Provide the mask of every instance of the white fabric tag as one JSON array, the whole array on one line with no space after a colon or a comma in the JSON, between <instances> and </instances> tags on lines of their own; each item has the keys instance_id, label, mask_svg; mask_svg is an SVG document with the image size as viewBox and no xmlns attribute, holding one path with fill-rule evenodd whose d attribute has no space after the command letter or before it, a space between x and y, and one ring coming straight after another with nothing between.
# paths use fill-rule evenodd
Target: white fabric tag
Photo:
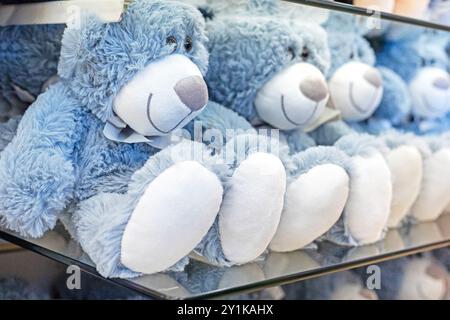
<instances>
[{"instance_id":1,"label":"white fabric tag","mask_svg":"<svg viewBox=\"0 0 450 320\"><path fill-rule=\"evenodd\" d=\"M311 132L315 130L324 124L329 122L341 120L341 113L339 110L326 106L320 117L306 128L303 130L307 133Z\"/></svg>"},{"instance_id":2,"label":"white fabric tag","mask_svg":"<svg viewBox=\"0 0 450 320\"><path fill-rule=\"evenodd\" d=\"M107 139L113 141L131 144L136 143L146 143L157 149L162 149L172 144L172 137L171 135L152 137L147 137L139 134L133 130L129 127L117 117L113 116L105 125L103 133Z\"/></svg>"}]
</instances>

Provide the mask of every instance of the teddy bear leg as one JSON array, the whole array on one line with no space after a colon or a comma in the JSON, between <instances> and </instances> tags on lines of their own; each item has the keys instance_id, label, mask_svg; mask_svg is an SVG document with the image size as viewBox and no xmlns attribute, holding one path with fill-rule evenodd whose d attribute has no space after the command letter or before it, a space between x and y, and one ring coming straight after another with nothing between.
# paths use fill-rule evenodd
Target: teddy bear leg
<instances>
[{"instance_id":1,"label":"teddy bear leg","mask_svg":"<svg viewBox=\"0 0 450 320\"><path fill-rule=\"evenodd\" d=\"M390 170L382 154L378 152L366 155L358 155L352 157L352 169L350 173L350 195L344 213L344 224L349 234L353 238L357 245L364 245L374 243L378 241L382 238L389 216L392 197L392 183Z\"/></svg>"},{"instance_id":2,"label":"teddy bear leg","mask_svg":"<svg viewBox=\"0 0 450 320\"><path fill-rule=\"evenodd\" d=\"M411 212L411 216L418 221L432 221L437 219L444 211L450 201L449 193L450 187L450 149L444 148L437 151L427 158L425 159L424 163L422 187L419 196L413 206Z\"/></svg>"},{"instance_id":3,"label":"teddy bear leg","mask_svg":"<svg viewBox=\"0 0 450 320\"><path fill-rule=\"evenodd\" d=\"M423 174L423 160L421 155L415 146L402 145L389 151L386 156L387 163L391 172L392 180L392 199L390 213L387 226L390 228L396 228L400 226L402 221L406 217L418 196L420 191Z\"/></svg>"},{"instance_id":4,"label":"teddy bear leg","mask_svg":"<svg viewBox=\"0 0 450 320\"><path fill-rule=\"evenodd\" d=\"M276 155L257 149L257 141L261 142L267 138L254 134L242 134L228 142L223 151L218 155L217 161L223 161L227 169L226 174L222 174L225 187L224 197L216 223L202 242L195 251L212 263L222 265L237 265L251 262L264 253L273 237L278 226L283 205L286 186L286 171L281 161Z\"/></svg>"},{"instance_id":5,"label":"teddy bear leg","mask_svg":"<svg viewBox=\"0 0 450 320\"><path fill-rule=\"evenodd\" d=\"M222 201L223 191L222 185L217 176L198 161L176 159L185 153L173 154L168 150L164 150L150 159L144 166L132 175L127 194L103 193L82 202L74 216L78 239L86 252L96 264L100 274L109 277L130 277L140 273L150 274L162 271L172 267L189 254L207 233L213 224Z\"/></svg>"},{"instance_id":6,"label":"teddy bear leg","mask_svg":"<svg viewBox=\"0 0 450 320\"><path fill-rule=\"evenodd\" d=\"M338 220L342 213L349 194L349 177L344 167L347 156L334 147L319 147L309 149L293 156L293 162L297 164L295 171L300 172L292 175L286 191L285 204L277 231L270 245L271 251L284 252L292 251L303 248L327 232Z\"/></svg>"}]
</instances>

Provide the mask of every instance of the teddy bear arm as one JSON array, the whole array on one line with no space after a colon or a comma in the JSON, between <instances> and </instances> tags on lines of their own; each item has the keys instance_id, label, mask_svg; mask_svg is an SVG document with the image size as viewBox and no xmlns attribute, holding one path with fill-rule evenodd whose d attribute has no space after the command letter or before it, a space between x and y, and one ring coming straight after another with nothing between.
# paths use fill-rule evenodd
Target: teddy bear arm
<instances>
[{"instance_id":1,"label":"teddy bear arm","mask_svg":"<svg viewBox=\"0 0 450 320\"><path fill-rule=\"evenodd\" d=\"M244 118L232 110L220 104L210 101L204 111L199 115L195 121L201 123L203 130L219 130L222 135L226 136L227 131L232 130L244 130L250 133L254 131L250 123Z\"/></svg>"},{"instance_id":2,"label":"teddy bear arm","mask_svg":"<svg viewBox=\"0 0 450 320\"><path fill-rule=\"evenodd\" d=\"M74 164L71 159L76 140L72 132L76 132L77 112L78 107L58 87L42 95L24 116L18 127L16 136L1 154L0 163L0 175L1 205L2 217L7 227L27 236L38 237L55 225L58 215L67 205L71 199L75 182Z\"/></svg>"},{"instance_id":3,"label":"teddy bear arm","mask_svg":"<svg viewBox=\"0 0 450 320\"><path fill-rule=\"evenodd\" d=\"M344 122L339 120L337 121L330 122L323 125L314 131L310 133L310 136L316 141L317 145L333 145L342 137L346 135L354 133L354 131Z\"/></svg>"}]
</instances>

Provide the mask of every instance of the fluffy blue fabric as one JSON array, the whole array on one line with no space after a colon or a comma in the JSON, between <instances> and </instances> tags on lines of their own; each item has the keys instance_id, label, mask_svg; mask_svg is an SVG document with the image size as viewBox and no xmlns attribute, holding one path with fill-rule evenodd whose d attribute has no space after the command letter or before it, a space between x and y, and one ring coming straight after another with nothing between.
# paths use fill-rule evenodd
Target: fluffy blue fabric
<instances>
[{"instance_id":1,"label":"fluffy blue fabric","mask_svg":"<svg viewBox=\"0 0 450 320\"><path fill-rule=\"evenodd\" d=\"M428 116L415 114L411 99L409 85L412 80L425 68L432 67L448 71L450 65L449 56L446 49L450 41L449 36L444 33L430 30L425 31L420 29L393 39L388 36L381 40L380 50L377 54L377 63L383 75L384 86L385 90L383 99L375 115L379 119L390 121L397 129L412 131L420 134L437 133L449 130L449 117L432 115ZM435 99L429 96L430 103L435 103ZM448 95L449 89L442 88ZM445 115L446 110L442 110L441 115ZM447 102L447 113L450 107Z\"/></svg>"},{"instance_id":2,"label":"fluffy blue fabric","mask_svg":"<svg viewBox=\"0 0 450 320\"><path fill-rule=\"evenodd\" d=\"M193 61L204 74L207 64L206 39L203 20L199 12L190 6L175 2L151 0L141 0L131 4L118 23L102 24L92 16L85 17L80 29L65 29L58 72L62 80L40 96L28 110L19 125L15 138L2 153L0 161L0 206L2 224L26 236L38 237L54 226L59 216L67 209L71 211L80 243L96 264L102 275L112 277L130 277L138 274L120 264L120 245L123 231L130 213L146 186L160 173L171 164L185 159L171 157L170 151L192 147L190 142L179 144L161 151L145 143L128 144L108 140L103 133L105 122L112 114L112 103L118 91L149 63L173 53L181 54ZM188 34L192 39L192 49L187 52L183 45L175 46L173 41L168 43L165 38L173 35L181 44ZM178 270L187 263L184 259L173 268ZM191 156L182 150L178 153L191 160Z\"/></svg>"},{"instance_id":3,"label":"fluffy blue fabric","mask_svg":"<svg viewBox=\"0 0 450 320\"><path fill-rule=\"evenodd\" d=\"M59 54L61 47L61 40L64 26L60 25L32 25L24 26L4 27L0 28L0 58L1 62L0 67L0 121L7 121L10 117L22 114L27 106L32 103L36 96L41 93L57 73L57 65Z\"/></svg>"},{"instance_id":4,"label":"fluffy blue fabric","mask_svg":"<svg viewBox=\"0 0 450 320\"><path fill-rule=\"evenodd\" d=\"M304 62L314 65L325 74L330 64L325 32L317 25L298 24L294 29L284 19L272 18L260 13L255 15L249 8L252 16L244 10L240 15L214 14L212 20L207 22L207 29L209 40L210 63L206 77L212 102L205 111L197 119L201 122L204 130L218 129L224 137L229 129L261 133L260 129L277 129L261 123L254 104L257 94L265 84L281 71L297 63ZM351 168L348 157L341 151L334 147L317 147L313 139L299 129L280 131L280 142L277 154L285 166L288 176L288 184L315 167L324 164L334 164L347 170ZM210 240L207 244L203 244L199 251L203 253L215 248L220 244Z\"/></svg>"}]
</instances>

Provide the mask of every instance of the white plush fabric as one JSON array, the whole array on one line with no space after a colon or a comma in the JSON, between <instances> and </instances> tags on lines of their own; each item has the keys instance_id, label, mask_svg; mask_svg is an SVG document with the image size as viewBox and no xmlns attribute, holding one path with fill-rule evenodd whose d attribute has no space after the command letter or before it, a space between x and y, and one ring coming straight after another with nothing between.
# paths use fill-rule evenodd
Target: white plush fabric
<instances>
[{"instance_id":1,"label":"white plush fabric","mask_svg":"<svg viewBox=\"0 0 450 320\"><path fill-rule=\"evenodd\" d=\"M279 159L272 155L264 153L254 153L241 163L234 173L224 197L219 214L219 229L222 247L225 257L236 264L242 264L254 260L264 252L272 239L278 226L283 205L286 186L286 175L284 167Z\"/></svg>"},{"instance_id":2,"label":"white plush fabric","mask_svg":"<svg viewBox=\"0 0 450 320\"><path fill-rule=\"evenodd\" d=\"M418 221L431 221L436 220L445 209L450 202L450 149L441 149L425 160L424 165L424 171L421 191L411 211L411 215Z\"/></svg>"},{"instance_id":3,"label":"white plush fabric","mask_svg":"<svg viewBox=\"0 0 450 320\"><path fill-rule=\"evenodd\" d=\"M270 245L271 250L279 252L285 252L292 251L303 248L327 232L337 221L341 215L347 200L349 191L349 178L345 170L338 166L330 164L326 164L315 167L308 172L299 176L296 180L289 185L286 192L285 204L277 231Z\"/></svg>"},{"instance_id":4,"label":"white plush fabric","mask_svg":"<svg viewBox=\"0 0 450 320\"><path fill-rule=\"evenodd\" d=\"M156 178L148 187L133 212L125 230L122 240L121 261L125 266L134 271L149 274L162 271L172 266L182 258L189 254L208 232L216 217L222 200L223 190L221 183L215 175L198 163L193 161L186 161L178 163L167 169Z\"/></svg>"},{"instance_id":5,"label":"white plush fabric","mask_svg":"<svg viewBox=\"0 0 450 320\"><path fill-rule=\"evenodd\" d=\"M150 63L147 67L142 70L127 84L123 87L115 98L113 107L115 112L119 118L139 134L146 136L160 136L173 130L184 126L196 116L199 111L193 112L182 102L174 90L175 86L179 81L192 76L203 77L197 66L185 56L178 54L173 54Z\"/></svg>"},{"instance_id":6,"label":"white plush fabric","mask_svg":"<svg viewBox=\"0 0 450 320\"><path fill-rule=\"evenodd\" d=\"M399 227L402 221L406 216L413 205L419 194L423 175L423 161L420 152L414 147L405 145L397 148L388 153L386 159L390 169L393 183L393 194L391 206L391 210L388 222L388 228L394 228Z\"/></svg>"},{"instance_id":7,"label":"white plush fabric","mask_svg":"<svg viewBox=\"0 0 450 320\"><path fill-rule=\"evenodd\" d=\"M434 118L445 115L450 109L450 89L444 90L435 86L433 82L440 78L445 79L450 82L450 78L447 72L439 68L431 67L425 67L427 68L422 68L411 82L409 86L413 110L414 114L421 117Z\"/></svg>"},{"instance_id":8,"label":"white plush fabric","mask_svg":"<svg viewBox=\"0 0 450 320\"><path fill-rule=\"evenodd\" d=\"M288 130L296 128L306 128L320 116L324 109L329 97L325 78L318 68L310 64L304 63L297 63L281 71L270 80L259 90L254 103L258 116L265 122L279 129ZM300 88L303 83L309 82L317 84L308 90L326 90L326 95L319 101L314 101L303 94Z\"/></svg>"},{"instance_id":9,"label":"white plush fabric","mask_svg":"<svg viewBox=\"0 0 450 320\"><path fill-rule=\"evenodd\" d=\"M380 103L383 93L383 86L376 87L364 77L366 72L378 72L370 66L356 61L352 61L340 67L333 75L329 81L329 87L332 103L335 108L341 111L343 119L347 121L361 121L367 119L373 114Z\"/></svg>"},{"instance_id":10,"label":"white plush fabric","mask_svg":"<svg viewBox=\"0 0 450 320\"><path fill-rule=\"evenodd\" d=\"M444 298L447 294L446 273L441 266L435 264L434 261L426 257L421 258L414 258L409 261L404 270L404 277L400 287L399 293L397 298L401 300L439 300Z\"/></svg>"},{"instance_id":11,"label":"white plush fabric","mask_svg":"<svg viewBox=\"0 0 450 320\"><path fill-rule=\"evenodd\" d=\"M375 153L371 156L364 157L359 156L353 157L353 175L350 181L350 193L345 212L345 222L352 237L361 245L373 243L379 240L382 236L389 216L390 206L392 198L392 187L390 170L383 156L379 153Z\"/></svg>"}]
</instances>

